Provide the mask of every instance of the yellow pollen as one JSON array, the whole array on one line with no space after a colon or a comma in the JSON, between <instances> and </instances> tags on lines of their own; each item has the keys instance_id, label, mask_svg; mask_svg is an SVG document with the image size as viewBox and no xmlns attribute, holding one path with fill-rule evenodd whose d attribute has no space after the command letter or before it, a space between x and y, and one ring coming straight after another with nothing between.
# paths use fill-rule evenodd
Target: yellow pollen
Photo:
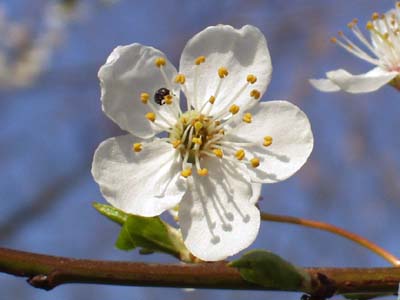
<instances>
[{"instance_id":1,"label":"yellow pollen","mask_svg":"<svg viewBox=\"0 0 400 300\"><path fill-rule=\"evenodd\" d=\"M213 153L219 158L223 158L223 153L222 149L216 148L217 149L213 149Z\"/></svg>"},{"instance_id":2,"label":"yellow pollen","mask_svg":"<svg viewBox=\"0 0 400 300\"><path fill-rule=\"evenodd\" d=\"M134 152L138 152L142 151L142 144L140 143L134 143L132 149Z\"/></svg>"},{"instance_id":3,"label":"yellow pollen","mask_svg":"<svg viewBox=\"0 0 400 300\"><path fill-rule=\"evenodd\" d=\"M250 160L251 165L253 168L257 168L260 164L260 160L257 158L255 157Z\"/></svg>"},{"instance_id":4,"label":"yellow pollen","mask_svg":"<svg viewBox=\"0 0 400 300\"><path fill-rule=\"evenodd\" d=\"M224 135L225 133L224 129L221 129L217 132L220 134Z\"/></svg>"},{"instance_id":5,"label":"yellow pollen","mask_svg":"<svg viewBox=\"0 0 400 300\"><path fill-rule=\"evenodd\" d=\"M242 120L247 123L251 123L252 121L252 114L250 113L245 113L243 116Z\"/></svg>"},{"instance_id":6,"label":"yellow pollen","mask_svg":"<svg viewBox=\"0 0 400 300\"><path fill-rule=\"evenodd\" d=\"M234 104L229 108L229 112L233 114L231 115L234 115L238 113L240 109L240 107L238 105Z\"/></svg>"},{"instance_id":7,"label":"yellow pollen","mask_svg":"<svg viewBox=\"0 0 400 300\"><path fill-rule=\"evenodd\" d=\"M214 104L215 100L215 97L214 96L210 96L209 101L208 99L209 103Z\"/></svg>"},{"instance_id":8,"label":"yellow pollen","mask_svg":"<svg viewBox=\"0 0 400 300\"><path fill-rule=\"evenodd\" d=\"M145 114L145 116L149 121L154 122L156 118L156 116L154 112L149 112Z\"/></svg>"},{"instance_id":9,"label":"yellow pollen","mask_svg":"<svg viewBox=\"0 0 400 300\"><path fill-rule=\"evenodd\" d=\"M185 177L186 178L192 175L192 169L190 168L188 168L181 171L181 176Z\"/></svg>"},{"instance_id":10,"label":"yellow pollen","mask_svg":"<svg viewBox=\"0 0 400 300\"><path fill-rule=\"evenodd\" d=\"M330 40L332 43L337 43L337 38L335 37L331 37Z\"/></svg>"},{"instance_id":11,"label":"yellow pollen","mask_svg":"<svg viewBox=\"0 0 400 300\"><path fill-rule=\"evenodd\" d=\"M242 149L238 149L240 150L236 151L235 156L238 160L243 160L245 156L245 151Z\"/></svg>"},{"instance_id":12,"label":"yellow pollen","mask_svg":"<svg viewBox=\"0 0 400 300\"><path fill-rule=\"evenodd\" d=\"M206 59L205 56L200 56L195 59L195 64L198 65L199 65L205 62Z\"/></svg>"},{"instance_id":13,"label":"yellow pollen","mask_svg":"<svg viewBox=\"0 0 400 300\"><path fill-rule=\"evenodd\" d=\"M202 141L201 138L192 138L192 142L195 144L202 145Z\"/></svg>"},{"instance_id":14,"label":"yellow pollen","mask_svg":"<svg viewBox=\"0 0 400 300\"><path fill-rule=\"evenodd\" d=\"M182 74L178 74L175 78L175 83L184 84L186 80L185 75Z\"/></svg>"},{"instance_id":15,"label":"yellow pollen","mask_svg":"<svg viewBox=\"0 0 400 300\"><path fill-rule=\"evenodd\" d=\"M197 123L196 121L194 125L196 133L196 134L203 128L203 124L201 122L197 121Z\"/></svg>"},{"instance_id":16,"label":"yellow pollen","mask_svg":"<svg viewBox=\"0 0 400 300\"><path fill-rule=\"evenodd\" d=\"M250 73L247 77L247 79L246 79L248 83L253 84L257 81L257 77L255 75L251 74Z\"/></svg>"},{"instance_id":17,"label":"yellow pollen","mask_svg":"<svg viewBox=\"0 0 400 300\"><path fill-rule=\"evenodd\" d=\"M176 140L171 142L173 146L175 149L179 147L181 144L182 143L181 140Z\"/></svg>"},{"instance_id":18,"label":"yellow pollen","mask_svg":"<svg viewBox=\"0 0 400 300\"><path fill-rule=\"evenodd\" d=\"M374 12L371 17L372 19L372 20L376 21L375 20L379 19L380 15L379 17L379 13L375 12Z\"/></svg>"},{"instance_id":19,"label":"yellow pollen","mask_svg":"<svg viewBox=\"0 0 400 300\"><path fill-rule=\"evenodd\" d=\"M164 98L165 104L169 105L173 103L173 99L172 95L168 95L164 96Z\"/></svg>"},{"instance_id":20,"label":"yellow pollen","mask_svg":"<svg viewBox=\"0 0 400 300\"><path fill-rule=\"evenodd\" d=\"M368 30L372 30L374 27L371 21L368 21L366 25L366 29Z\"/></svg>"},{"instance_id":21,"label":"yellow pollen","mask_svg":"<svg viewBox=\"0 0 400 300\"><path fill-rule=\"evenodd\" d=\"M146 104L148 101L150 97L148 93L143 92L143 93L140 94L140 98L142 103Z\"/></svg>"},{"instance_id":22,"label":"yellow pollen","mask_svg":"<svg viewBox=\"0 0 400 300\"><path fill-rule=\"evenodd\" d=\"M204 168L200 169L197 170L198 175L203 176L209 175L208 174L208 169Z\"/></svg>"},{"instance_id":23,"label":"yellow pollen","mask_svg":"<svg viewBox=\"0 0 400 300\"><path fill-rule=\"evenodd\" d=\"M228 70L224 67L220 67L218 70L218 74L220 78L223 78L227 76L228 74Z\"/></svg>"},{"instance_id":24,"label":"yellow pollen","mask_svg":"<svg viewBox=\"0 0 400 300\"><path fill-rule=\"evenodd\" d=\"M259 99L261 95L259 91L255 89L250 92L250 96L257 100Z\"/></svg>"},{"instance_id":25,"label":"yellow pollen","mask_svg":"<svg viewBox=\"0 0 400 300\"><path fill-rule=\"evenodd\" d=\"M160 67L165 65L166 63L166 59L162 57L159 57L155 59L155 65L160 68Z\"/></svg>"},{"instance_id":26,"label":"yellow pollen","mask_svg":"<svg viewBox=\"0 0 400 300\"><path fill-rule=\"evenodd\" d=\"M214 122L216 126L219 126L221 123L221 121L217 120Z\"/></svg>"},{"instance_id":27,"label":"yellow pollen","mask_svg":"<svg viewBox=\"0 0 400 300\"><path fill-rule=\"evenodd\" d=\"M270 146L272 144L273 140L271 136L265 136L264 138L263 145L266 147Z\"/></svg>"}]
</instances>

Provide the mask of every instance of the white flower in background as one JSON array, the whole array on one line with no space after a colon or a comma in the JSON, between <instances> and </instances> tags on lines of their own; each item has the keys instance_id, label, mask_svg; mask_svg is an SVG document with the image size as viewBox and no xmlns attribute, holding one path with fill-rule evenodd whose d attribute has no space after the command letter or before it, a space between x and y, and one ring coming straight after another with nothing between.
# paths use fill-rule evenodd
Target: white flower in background
<instances>
[{"instance_id":1,"label":"white flower in background","mask_svg":"<svg viewBox=\"0 0 400 300\"><path fill-rule=\"evenodd\" d=\"M160 50L138 44L116 47L98 73L101 83L103 110L110 118L130 134L109 139L100 144L94 156L92 173L107 201L125 212L145 216L154 216L179 205L179 222L185 245L196 256L205 261L221 260L249 246L256 238L260 224L260 213L255 204L260 194L260 183L271 183L286 179L298 170L306 161L313 147L313 138L309 122L305 114L297 107L285 101L258 102L269 84L272 68L266 41L261 32L253 26L245 26L238 30L224 24L207 28L193 37L187 44L182 53L179 73ZM186 96L185 105L180 106L180 90Z\"/></svg>"},{"instance_id":2,"label":"white flower in background","mask_svg":"<svg viewBox=\"0 0 400 300\"><path fill-rule=\"evenodd\" d=\"M366 38L357 25L356 19L349 23L348 26L358 39L361 45L359 46L350 40L343 32L339 32L339 39L332 38L331 41L338 44L351 53L375 66L374 68L366 73L358 75L354 75L342 69L331 71L326 73L327 79L311 79L310 82L315 88L325 92L332 92L342 90L351 93L361 93L372 92L389 83L400 90L400 2L398 2L395 9L390 10L383 15L376 13L372 14L372 20L367 23L366 27L370 34L370 41Z\"/></svg>"}]
</instances>

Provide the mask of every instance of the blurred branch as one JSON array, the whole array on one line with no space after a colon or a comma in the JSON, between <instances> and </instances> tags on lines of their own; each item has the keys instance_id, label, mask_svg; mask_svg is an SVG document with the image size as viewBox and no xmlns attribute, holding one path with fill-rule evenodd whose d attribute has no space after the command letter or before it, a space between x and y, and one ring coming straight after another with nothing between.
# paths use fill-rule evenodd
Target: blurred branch
<instances>
[{"instance_id":1,"label":"blurred branch","mask_svg":"<svg viewBox=\"0 0 400 300\"><path fill-rule=\"evenodd\" d=\"M264 221L268 221L294 224L321 230L330 232L337 235L341 236L354 242L368 249L377 254L386 260L390 263L395 266L400 266L400 260L389 252L368 240L360 236L350 232L342 228L326 223L307 219L289 216L271 214L269 213L261 212L261 219Z\"/></svg>"},{"instance_id":2,"label":"blurred branch","mask_svg":"<svg viewBox=\"0 0 400 300\"><path fill-rule=\"evenodd\" d=\"M88 172L88 166L83 168L77 168L70 173L57 179L33 199L29 203L29 204L18 209L9 216L7 220L0 225L0 240L4 240L11 236L25 224L28 223L49 210L54 206L65 192L77 185Z\"/></svg>"},{"instance_id":3,"label":"blurred branch","mask_svg":"<svg viewBox=\"0 0 400 300\"><path fill-rule=\"evenodd\" d=\"M151 264L131 262L120 262L77 259L44 255L8 249L0 247L0 272L28 278L28 283L37 288L49 290L59 285L67 283L86 283L137 286L205 288L222 289L262 290L281 290L275 286L271 288L256 285L243 280L236 269L226 266L225 262L193 264ZM400 281L400 268L305 268L311 277L311 290L301 290L297 292L304 292L313 295L320 295L321 299L332 295L332 290L335 294L354 293L373 293L380 292L395 293Z\"/></svg>"}]
</instances>

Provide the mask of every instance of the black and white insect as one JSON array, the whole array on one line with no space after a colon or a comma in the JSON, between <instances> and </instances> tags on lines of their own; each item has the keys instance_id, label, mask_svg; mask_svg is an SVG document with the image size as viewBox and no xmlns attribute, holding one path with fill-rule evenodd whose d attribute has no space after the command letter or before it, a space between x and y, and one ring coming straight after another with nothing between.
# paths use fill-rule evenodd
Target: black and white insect
<instances>
[{"instance_id":1,"label":"black and white insect","mask_svg":"<svg viewBox=\"0 0 400 300\"><path fill-rule=\"evenodd\" d=\"M157 104L161 105L165 104L164 96L170 95L170 91L166 88L159 88L154 95L154 100Z\"/></svg>"}]
</instances>

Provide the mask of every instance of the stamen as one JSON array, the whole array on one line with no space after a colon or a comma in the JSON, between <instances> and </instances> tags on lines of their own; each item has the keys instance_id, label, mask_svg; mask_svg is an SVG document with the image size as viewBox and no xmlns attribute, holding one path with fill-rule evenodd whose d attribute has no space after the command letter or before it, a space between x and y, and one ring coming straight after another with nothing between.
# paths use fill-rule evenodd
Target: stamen
<instances>
[{"instance_id":1,"label":"stamen","mask_svg":"<svg viewBox=\"0 0 400 300\"><path fill-rule=\"evenodd\" d=\"M154 112L149 112L145 114L145 116L149 121L154 122L156 118L156 116Z\"/></svg>"},{"instance_id":2,"label":"stamen","mask_svg":"<svg viewBox=\"0 0 400 300\"><path fill-rule=\"evenodd\" d=\"M205 56L200 56L195 59L195 64L198 65L199 65L205 62L206 58Z\"/></svg>"},{"instance_id":3,"label":"stamen","mask_svg":"<svg viewBox=\"0 0 400 300\"><path fill-rule=\"evenodd\" d=\"M242 149L240 149L236 151L235 156L238 160L243 160L245 157L245 151Z\"/></svg>"},{"instance_id":4,"label":"stamen","mask_svg":"<svg viewBox=\"0 0 400 300\"><path fill-rule=\"evenodd\" d=\"M234 104L229 108L229 112L233 115L237 114L239 112L240 108L238 105Z\"/></svg>"},{"instance_id":5,"label":"stamen","mask_svg":"<svg viewBox=\"0 0 400 300\"><path fill-rule=\"evenodd\" d=\"M228 74L228 70L224 67L220 67L218 70L218 74L221 79L226 77Z\"/></svg>"},{"instance_id":6,"label":"stamen","mask_svg":"<svg viewBox=\"0 0 400 300\"><path fill-rule=\"evenodd\" d=\"M195 129L195 133L198 134L199 132L204 126L202 122L197 121L197 123L196 121L194 125Z\"/></svg>"},{"instance_id":7,"label":"stamen","mask_svg":"<svg viewBox=\"0 0 400 300\"><path fill-rule=\"evenodd\" d=\"M250 92L250 96L257 100L259 99L261 95L259 91L255 89L254 89Z\"/></svg>"},{"instance_id":8,"label":"stamen","mask_svg":"<svg viewBox=\"0 0 400 300\"><path fill-rule=\"evenodd\" d=\"M245 113L243 116L242 120L247 123L251 123L252 121L252 114L250 113Z\"/></svg>"},{"instance_id":9,"label":"stamen","mask_svg":"<svg viewBox=\"0 0 400 300\"><path fill-rule=\"evenodd\" d=\"M162 57L159 57L155 59L155 65L160 68L161 66L165 66L166 62L166 59Z\"/></svg>"},{"instance_id":10,"label":"stamen","mask_svg":"<svg viewBox=\"0 0 400 300\"><path fill-rule=\"evenodd\" d=\"M198 169L197 171L198 175L203 176L209 175L208 174L208 169L206 168L201 168L203 169Z\"/></svg>"},{"instance_id":11,"label":"stamen","mask_svg":"<svg viewBox=\"0 0 400 300\"><path fill-rule=\"evenodd\" d=\"M260 164L260 160L257 158L255 157L250 160L251 165L253 168L257 168Z\"/></svg>"},{"instance_id":12,"label":"stamen","mask_svg":"<svg viewBox=\"0 0 400 300\"><path fill-rule=\"evenodd\" d=\"M184 84L186 80L185 75L181 74L177 74L179 75L176 75L174 82L175 80L175 83Z\"/></svg>"},{"instance_id":13,"label":"stamen","mask_svg":"<svg viewBox=\"0 0 400 300\"><path fill-rule=\"evenodd\" d=\"M274 139L270 136L265 136L264 138L263 145L266 147L270 146L272 144L273 140Z\"/></svg>"},{"instance_id":14,"label":"stamen","mask_svg":"<svg viewBox=\"0 0 400 300\"><path fill-rule=\"evenodd\" d=\"M140 98L142 103L147 104L148 101L150 97L151 96L147 93L144 92L140 94Z\"/></svg>"},{"instance_id":15,"label":"stamen","mask_svg":"<svg viewBox=\"0 0 400 300\"><path fill-rule=\"evenodd\" d=\"M199 138L192 138L192 141L193 143L198 145L202 145L202 141L200 136Z\"/></svg>"},{"instance_id":16,"label":"stamen","mask_svg":"<svg viewBox=\"0 0 400 300\"><path fill-rule=\"evenodd\" d=\"M212 150L216 157L217 156L219 158L223 158L223 153L222 149L218 148Z\"/></svg>"},{"instance_id":17,"label":"stamen","mask_svg":"<svg viewBox=\"0 0 400 300\"><path fill-rule=\"evenodd\" d=\"M132 149L134 152L138 152L142 151L142 144L140 143L134 143Z\"/></svg>"},{"instance_id":18,"label":"stamen","mask_svg":"<svg viewBox=\"0 0 400 300\"><path fill-rule=\"evenodd\" d=\"M251 83L249 84L253 84L257 81L257 77L255 75L251 74L250 73L247 77L247 82Z\"/></svg>"},{"instance_id":19,"label":"stamen","mask_svg":"<svg viewBox=\"0 0 400 300\"><path fill-rule=\"evenodd\" d=\"M214 104L215 100L215 97L214 96L210 96L209 100L208 100L210 104Z\"/></svg>"},{"instance_id":20,"label":"stamen","mask_svg":"<svg viewBox=\"0 0 400 300\"><path fill-rule=\"evenodd\" d=\"M171 142L171 143L175 149L179 147L182 143L181 140L175 140Z\"/></svg>"},{"instance_id":21,"label":"stamen","mask_svg":"<svg viewBox=\"0 0 400 300\"><path fill-rule=\"evenodd\" d=\"M165 104L170 105L173 103L173 99L172 95L168 95L164 96L164 98Z\"/></svg>"},{"instance_id":22,"label":"stamen","mask_svg":"<svg viewBox=\"0 0 400 300\"><path fill-rule=\"evenodd\" d=\"M181 171L181 176L185 177L186 178L192 175L192 170L191 168L187 168Z\"/></svg>"}]
</instances>

